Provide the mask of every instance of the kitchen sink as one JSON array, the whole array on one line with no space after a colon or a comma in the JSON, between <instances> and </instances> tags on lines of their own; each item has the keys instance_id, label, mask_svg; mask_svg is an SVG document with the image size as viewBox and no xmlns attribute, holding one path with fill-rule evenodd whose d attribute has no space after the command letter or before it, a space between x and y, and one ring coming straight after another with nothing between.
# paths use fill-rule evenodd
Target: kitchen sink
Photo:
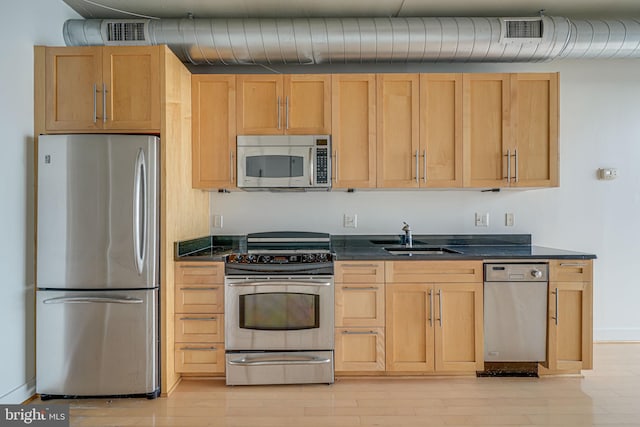
<instances>
[{"instance_id":1,"label":"kitchen sink","mask_svg":"<svg viewBox=\"0 0 640 427\"><path fill-rule=\"evenodd\" d=\"M421 255L439 255L458 254L462 254L462 252L448 248L444 247L415 247L411 248L407 247L386 247L383 249L392 255L402 255L406 256Z\"/></svg>"},{"instance_id":2,"label":"kitchen sink","mask_svg":"<svg viewBox=\"0 0 640 427\"><path fill-rule=\"evenodd\" d=\"M401 243L401 239L397 238L395 239L374 240L370 240L370 243L374 244L391 245L400 245ZM416 240L414 240L413 243L419 245L427 245L428 243L424 241Z\"/></svg>"}]
</instances>

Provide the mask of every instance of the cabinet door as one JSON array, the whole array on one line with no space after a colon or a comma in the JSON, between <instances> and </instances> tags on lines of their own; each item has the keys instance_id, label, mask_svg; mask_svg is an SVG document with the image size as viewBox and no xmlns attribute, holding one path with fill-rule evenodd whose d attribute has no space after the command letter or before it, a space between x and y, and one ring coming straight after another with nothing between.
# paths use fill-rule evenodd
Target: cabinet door
<instances>
[{"instance_id":1,"label":"cabinet door","mask_svg":"<svg viewBox=\"0 0 640 427\"><path fill-rule=\"evenodd\" d=\"M558 178L559 169L558 160L558 73L535 73L533 74L511 74L512 129L514 142L514 158L512 163L514 180L511 186L528 187L550 187L559 185Z\"/></svg>"},{"instance_id":2,"label":"cabinet door","mask_svg":"<svg viewBox=\"0 0 640 427\"><path fill-rule=\"evenodd\" d=\"M285 75L284 80L284 129L286 134L331 134L331 75L296 74L298 75Z\"/></svg>"},{"instance_id":3,"label":"cabinet door","mask_svg":"<svg viewBox=\"0 0 640 427\"><path fill-rule=\"evenodd\" d=\"M433 287L429 285L398 283L386 283L386 367L387 371L412 372L421 372L434 371L434 313L433 309L434 297Z\"/></svg>"},{"instance_id":4,"label":"cabinet door","mask_svg":"<svg viewBox=\"0 0 640 427\"><path fill-rule=\"evenodd\" d=\"M514 171L507 167L508 163L507 155L515 154L506 146L509 139L510 92L509 87L510 79L509 74L463 74L463 126L464 182L466 187L504 187L509 185L507 178L509 171L513 178Z\"/></svg>"},{"instance_id":5,"label":"cabinet door","mask_svg":"<svg viewBox=\"0 0 640 427\"><path fill-rule=\"evenodd\" d=\"M385 343L384 328L336 328L335 333L335 367L336 371L385 371Z\"/></svg>"},{"instance_id":6,"label":"cabinet door","mask_svg":"<svg viewBox=\"0 0 640 427\"><path fill-rule=\"evenodd\" d=\"M435 315L435 367L436 371L474 372L483 369L484 364L483 353L484 344L483 331L483 310L482 283L471 284L467 283L454 283L448 284L436 285L434 307Z\"/></svg>"},{"instance_id":7,"label":"cabinet door","mask_svg":"<svg viewBox=\"0 0 640 427\"><path fill-rule=\"evenodd\" d=\"M60 48L46 48L45 71L45 94L46 110L45 115L46 129L50 131L67 130L96 130L102 128L102 56L100 47L62 47Z\"/></svg>"},{"instance_id":8,"label":"cabinet door","mask_svg":"<svg viewBox=\"0 0 640 427\"><path fill-rule=\"evenodd\" d=\"M377 76L377 187L388 188L403 188L418 187L419 151L419 74L385 74Z\"/></svg>"},{"instance_id":9,"label":"cabinet door","mask_svg":"<svg viewBox=\"0 0 640 427\"><path fill-rule=\"evenodd\" d=\"M239 135L262 134L282 134L284 130L283 100L283 77L279 75L238 75L237 80L237 131Z\"/></svg>"},{"instance_id":10,"label":"cabinet door","mask_svg":"<svg viewBox=\"0 0 640 427\"><path fill-rule=\"evenodd\" d=\"M193 187L202 189L225 188L235 188L236 122L236 110L235 75L192 75L192 115L193 119L192 128L193 136L192 141Z\"/></svg>"},{"instance_id":11,"label":"cabinet door","mask_svg":"<svg viewBox=\"0 0 640 427\"><path fill-rule=\"evenodd\" d=\"M335 326L357 326L368 327L377 326L384 327L385 323L384 317L385 311L384 298L385 296L383 283L377 283L365 284L337 283L335 287Z\"/></svg>"},{"instance_id":12,"label":"cabinet door","mask_svg":"<svg viewBox=\"0 0 640 427\"><path fill-rule=\"evenodd\" d=\"M376 82L374 74L341 74L332 76L332 135L333 157L333 188L374 188L376 184Z\"/></svg>"},{"instance_id":13,"label":"cabinet door","mask_svg":"<svg viewBox=\"0 0 640 427\"><path fill-rule=\"evenodd\" d=\"M421 157L419 174L421 187L445 188L462 186L462 166L463 162L462 145L462 74L421 74L420 79L420 139L421 143L420 152Z\"/></svg>"},{"instance_id":14,"label":"cabinet door","mask_svg":"<svg viewBox=\"0 0 640 427\"><path fill-rule=\"evenodd\" d=\"M549 291L548 346L548 368L552 370L571 370L592 369L593 337L592 282L550 282Z\"/></svg>"},{"instance_id":15,"label":"cabinet door","mask_svg":"<svg viewBox=\"0 0 640 427\"><path fill-rule=\"evenodd\" d=\"M160 51L157 46L145 47L103 47L103 79L106 102L106 113L103 117L104 129L125 130L130 129L156 131L160 131Z\"/></svg>"}]
</instances>

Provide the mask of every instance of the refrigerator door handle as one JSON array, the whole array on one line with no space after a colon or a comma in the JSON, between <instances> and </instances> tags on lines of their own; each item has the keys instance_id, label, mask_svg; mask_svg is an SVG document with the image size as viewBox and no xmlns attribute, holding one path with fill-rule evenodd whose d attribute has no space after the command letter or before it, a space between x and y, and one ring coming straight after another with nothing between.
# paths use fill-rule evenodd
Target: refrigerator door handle
<instances>
[{"instance_id":1,"label":"refrigerator door handle","mask_svg":"<svg viewBox=\"0 0 640 427\"><path fill-rule=\"evenodd\" d=\"M124 297L57 297L43 300L43 304L56 304L79 303L104 303L127 304L142 304L143 300L138 298Z\"/></svg>"},{"instance_id":2,"label":"refrigerator door handle","mask_svg":"<svg viewBox=\"0 0 640 427\"><path fill-rule=\"evenodd\" d=\"M133 216L134 232L134 257L138 273L142 274L144 266L144 261L146 253L146 226L147 208L146 199L147 195L146 180L146 163L143 150L141 148L138 153L135 165L134 184Z\"/></svg>"}]
</instances>

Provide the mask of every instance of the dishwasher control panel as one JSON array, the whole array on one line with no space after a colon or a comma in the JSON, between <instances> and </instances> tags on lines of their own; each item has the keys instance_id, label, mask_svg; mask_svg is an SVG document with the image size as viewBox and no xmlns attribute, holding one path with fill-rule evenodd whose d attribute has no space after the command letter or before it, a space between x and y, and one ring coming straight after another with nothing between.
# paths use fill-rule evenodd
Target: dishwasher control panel
<instances>
[{"instance_id":1,"label":"dishwasher control panel","mask_svg":"<svg viewBox=\"0 0 640 427\"><path fill-rule=\"evenodd\" d=\"M544 282L548 281L548 263L520 263L516 264L504 263L484 263L485 282L526 282L537 281Z\"/></svg>"}]
</instances>

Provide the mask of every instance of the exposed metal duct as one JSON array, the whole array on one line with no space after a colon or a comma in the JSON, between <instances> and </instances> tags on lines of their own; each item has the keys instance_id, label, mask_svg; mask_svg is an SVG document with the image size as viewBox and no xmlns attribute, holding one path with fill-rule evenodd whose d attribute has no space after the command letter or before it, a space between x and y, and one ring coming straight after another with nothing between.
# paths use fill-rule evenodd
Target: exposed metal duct
<instances>
[{"instance_id":1,"label":"exposed metal duct","mask_svg":"<svg viewBox=\"0 0 640 427\"><path fill-rule=\"evenodd\" d=\"M640 21L635 19L583 20L572 20L562 17L541 16L533 18L449 17L343 18L221 19L101 20L67 20L63 31L66 44L70 46L101 45L147 45L166 44L185 62L196 64L310 64L333 63L412 63L455 62L541 62L558 58L589 59L640 58Z\"/></svg>"}]
</instances>

